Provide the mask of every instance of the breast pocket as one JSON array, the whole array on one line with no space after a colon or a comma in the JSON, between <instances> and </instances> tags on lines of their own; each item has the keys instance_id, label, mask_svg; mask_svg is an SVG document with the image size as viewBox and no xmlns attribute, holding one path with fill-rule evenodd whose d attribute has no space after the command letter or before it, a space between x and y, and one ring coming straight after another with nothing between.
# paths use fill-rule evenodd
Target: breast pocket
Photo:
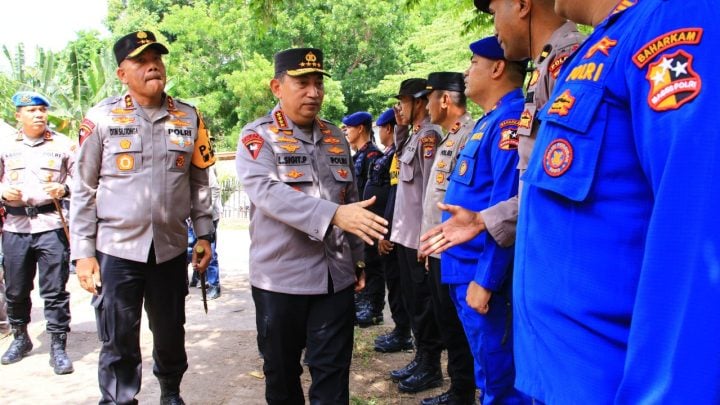
<instances>
[{"instance_id":1,"label":"breast pocket","mask_svg":"<svg viewBox=\"0 0 720 405\"><path fill-rule=\"evenodd\" d=\"M40 165L42 180L49 182L59 182L62 177L63 157L48 155L50 156L44 156L44 161Z\"/></svg>"},{"instance_id":2,"label":"breast pocket","mask_svg":"<svg viewBox=\"0 0 720 405\"><path fill-rule=\"evenodd\" d=\"M135 136L126 137L113 137L109 138L107 146L108 153L112 156L105 168L112 173L121 174L127 174L139 172L142 168L142 145L140 136Z\"/></svg>"},{"instance_id":3,"label":"breast pocket","mask_svg":"<svg viewBox=\"0 0 720 405\"><path fill-rule=\"evenodd\" d=\"M552 191L574 201L583 201L587 196L593 184L600 152L606 128L608 106L603 101L603 88L591 86L570 86L549 102L540 115L541 123L540 134L531 156L528 169L523 177L523 181L544 189Z\"/></svg>"},{"instance_id":4,"label":"breast pocket","mask_svg":"<svg viewBox=\"0 0 720 405\"><path fill-rule=\"evenodd\" d=\"M182 134L172 133L173 129L168 129L169 134L166 138L166 144L168 152L168 170L172 172L185 172L188 170L194 147L194 136L191 129L179 129L176 131L182 131Z\"/></svg>"},{"instance_id":5,"label":"breast pocket","mask_svg":"<svg viewBox=\"0 0 720 405\"><path fill-rule=\"evenodd\" d=\"M414 170L413 163L416 158L416 146L406 146L398 160L400 161L400 166L399 179L404 182L412 182L414 177Z\"/></svg>"},{"instance_id":6,"label":"breast pocket","mask_svg":"<svg viewBox=\"0 0 720 405\"><path fill-rule=\"evenodd\" d=\"M277 166L278 175L281 181L285 183L300 183L311 182L313 181L312 168L312 164L304 164L302 165L285 165Z\"/></svg>"}]
</instances>

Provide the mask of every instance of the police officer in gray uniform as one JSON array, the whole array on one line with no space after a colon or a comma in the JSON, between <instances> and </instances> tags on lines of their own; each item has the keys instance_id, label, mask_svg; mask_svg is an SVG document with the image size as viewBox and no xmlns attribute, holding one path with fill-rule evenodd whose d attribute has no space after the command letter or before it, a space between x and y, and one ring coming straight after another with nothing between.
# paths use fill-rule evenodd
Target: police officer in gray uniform
<instances>
[{"instance_id":1,"label":"police officer in gray uniform","mask_svg":"<svg viewBox=\"0 0 720 405\"><path fill-rule=\"evenodd\" d=\"M271 404L302 404L304 399L300 378L302 371L300 360L302 349L306 348L305 360L309 366L312 379L309 395L311 403L349 403L349 370L353 343L354 286L361 288L365 277L359 268L363 259L363 240L371 245L386 232L386 220L364 208L371 205L375 199L358 202L349 145L338 127L317 117L324 98L323 78L326 74L322 50L311 48L294 48L277 53L274 58L275 76L269 85L279 102L269 114L245 126L242 131L236 157L238 176L251 201L250 279L256 310L259 349L263 355L267 402Z\"/></svg>"},{"instance_id":2,"label":"police officer in gray uniform","mask_svg":"<svg viewBox=\"0 0 720 405\"><path fill-rule=\"evenodd\" d=\"M493 15L494 22L506 56L510 60L521 60L533 57L535 68L527 85L525 107L518 127L519 143L518 148L520 177L526 171L540 123L536 115L547 102L563 65L586 37L579 32L576 24L561 17L554 12L554 0L535 1L531 3L518 3L521 7L512 8L493 0L475 0L475 6L480 12L490 13L490 7L498 9ZM522 191L522 180L517 195L507 200L479 212L472 212L457 206L446 207L453 213L453 217L441 225L430 230L423 235L422 253L439 253L453 246L465 242L486 229L501 247L507 247L515 243L516 228L519 203Z\"/></svg>"},{"instance_id":3,"label":"police officer in gray uniform","mask_svg":"<svg viewBox=\"0 0 720 405\"><path fill-rule=\"evenodd\" d=\"M440 368L440 357L442 345L433 312L427 275L424 264L419 261L418 252L423 200L441 131L439 126L431 124L426 108L427 104L427 97L424 93L428 84L425 79L413 78L402 82L397 97L399 101L398 122L400 126L412 126L412 133L399 154L400 170L390 242L395 243L400 271L400 281L406 307L411 318L411 327L415 336L416 346L416 358L405 367L391 372L391 378L399 382L399 389L406 392L416 392L442 385L442 374Z\"/></svg>"},{"instance_id":4,"label":"police officer in gray uniform","mask_svg":"<svg viewBox=\"0 0 720 405\"><path fill-rule=\"evenodd\" d=\"M43 96L34 92L18 92L13 97L17 119L22 125L15 138L5 137L0 154L0 191L7 215L3 231L3 246L8 320L14 332L14 340L0 361L3 365L17 362L32 349L33 345L27 332L31 311L31 292L37 267L39 274L40 293L45 303L46 328L51 337L50 362L56 374L68 374L74 371L72 363L66 353L67 334L70 330L70 300L66 285L69 274L69 261L68 242L58 208L62 209L59 200L70 195L66 183L73 170L76 145L67 137L47 128L48 109L51 103Z\"/></svg>"},{"instance_id":5,"label":"police officer in gray uniform","mask_svg":"<svg viewBox=\"0 0 720 405\"><path fill-rule=\"evenodd\" d=\"M167 48L156 41L153 32L139 31L120 38L114 46L118 77L129 89L125 95L107 98L88 111L81 126L78 168L72 189L71 207L72 257L81 286L94 294L93 304L96 308L98 334L102 342L99 360L99 383L102 396L100 403L137 403L135 397L141 386L140 324L143 301L153 336L153 371L160 383L162 404L184 404L180 394L180 382L188 366L185 348L185 297L188 292L186 262L187 230L185 219L190 217L200 240L196 243L209 253L213 232L211 196L207 170L214 162L207 131L198 112L194 107L174 99L164 92L166 78L162 55L168 53ZM201 258L194 254L193 263L200 271L204 271L210 259L210 253Z\"/></svg>"},{"instance_id":6,"label":"police officer in gray uniform","mask_svg":"<svg viewBox=\"0 0 720 405\"><path fill-rule=\"evenodd\" d=\"M443 127L443 135L438 146L424 198L421 234L441 223L441 212L436 204L444 200L450 177L456 162L459 151L463 148L475 122L466 109L464 74L457 72L435 72L428 75L428 86L424 92L428 98L428 112L431 122ZM426 258L433 309L443 343L448 352L448 371L451 381L450 389L438 396L424 399L421 405L452 404L475 404L475 388L473 358L467 339L453 303L447 285L441 283L440 270L440 255L436 254Z\"/></svg>"}]
</instances>

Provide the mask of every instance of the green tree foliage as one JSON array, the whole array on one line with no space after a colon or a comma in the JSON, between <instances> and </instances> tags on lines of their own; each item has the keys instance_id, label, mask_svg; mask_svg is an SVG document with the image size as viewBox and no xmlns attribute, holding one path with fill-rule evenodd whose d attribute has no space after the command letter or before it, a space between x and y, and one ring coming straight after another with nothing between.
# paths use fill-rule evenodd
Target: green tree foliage
<instances>
[{"instance_id":1,"label":"green tree foliage","mask_svg":"<svg viewBox=\"0 0 720 405\"><path fill-rule=\"evenodd\" d=\"M470 41L492 33L491 22L488 16L475 12L472 0L388 0L379 1L357 0L306 0L301 3L287 0L109 0L106 24L112 34L110 38L101 38L97 32L82 32L61 52L54 54L40 50L34 66L26 66L22 48L13 54L4 48L5 56L13 65L9 74L0 73L0 115L13 123L14 111L8 97L21 88L46 92L55 105L56 125L71 133L76 129L84 112L104 97L123 91L115 75L116 68L111 48L117 38L135 30L152 30L171 50L165 59L169 77L168 89L173 95L196 104L203 113L220 150L234 150L240 128L270 110L277 102L269 90L269 82L273 75L273 56L277 51L291 47L308 46L322 48L332 77L326 80L326 95L322 116L337 123L347 113L365 109L376 115L392 104L401 80L410 77L424 77L432 71L465 71L470 56L467 46Z\"/></svg>"}]
</instances>

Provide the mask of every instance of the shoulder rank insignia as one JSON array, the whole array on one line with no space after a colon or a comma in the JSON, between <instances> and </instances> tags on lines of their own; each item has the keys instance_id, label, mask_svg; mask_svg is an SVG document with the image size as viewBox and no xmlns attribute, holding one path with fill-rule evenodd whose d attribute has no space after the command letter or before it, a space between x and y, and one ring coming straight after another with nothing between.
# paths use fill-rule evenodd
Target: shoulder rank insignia
<instances>
[{"instance_id":1,"label":"shoulder rank insignia","mask_svg":"<svg viewBox=\"0 0 720 405\"><path fill-rule=\"evenodd\" d=\"M461 127L461 123L458 121L450 128L449 133L453 134L457 133L457 132ZM451 146L453 145L449 145L447 146Z\"/></svg>"},{"instance_id":2,"label":"shoulder rank insignia","mask_svg":"<svg viewBox=\"0 0 720 405\"><path fill-rule=\"evenodd\" d=\"M125 108L130 109L135 109L134 104L130 95L131 94L127 94L124 98Z\"/></svg>"},{"instance_id":3,"label":"shoulder rank insignia","mask_svg":"<svg viewBox=\"0 0 720 405\"><path fill-rule=\"evenodd\" d=\"M280 145L279 147L291 153L293 153L299 149L300 147L301 146L289 144L291 145Z\"/></svg>"},{"instance_id":4,"label":"shoulder rank insignia","mask_svg":"<svg viewBox=\"0 0 720 405\"><path fill-rule=\"evenodd\" d=\"M255 133L250 133L242 138L242 142L250 154L254 161L256 160L264 143L264 139L259 135Z\"/></svg>"},{"instance_id":5,"label":"shoulder rank insignia","mask_svg":"<svg viewBox=\"0 0 720 405\"><path fill-rule=\"evenodd\" d=\"M575 97L571 94L569 89L567 89L554 100L549 110L548 109L548 114L556 114L560 116L564 116L568 115L575 102Z\"/></svg>"},{"instance_id":6,"label":"shoulder rank insignia","mask_svg":"<svg viewBox=\"0 0 720 405\"><path fill-rule=\"evenodd\" d=\"M692 68L693 57L683 50L679 50L671 55L663 55L661 60L649 65L646 78L650 83L650 91L648 95L648 102L651 108L656 111L663 111L677 109L696 98L700 91L702 83L700 77Z\"/></svg>"},{"instance_id":7,"label":"shoulder rank insignia","mask_svg":"<svg viewBox=\"0 0 720 405\"><path fill-rule=\"evenodd\" d=\"M614 47L617 43L617 41L613 40L606 36L596 43L588 50L584 56L584 59L588 59L594 56L596 52L602 52L605 56L609 56L610 49Z\"/></svg>"},{"instance_id":8,"label":"shoulder rank insignia","mask_svg":"<svg viewBox=\"0 0 720 405\"><path fill-rule=\"evenodd\" d=\"M281 129L289 129L287 125L287 121L284 114L281 110L277 110L274 114L274 118L278 128Z\"/></svg>"},{"instance_id":9,"label":"shoulder rank insignia","mask_svg":"<svg viewBox=\"0 0 720 405\"><path fill-rule=\"evenodd\" d=\"M564 139L557 139L548 146L545 151L543 161L543 167L545 172L552 177L558 177L565 173L571 166L573 159L573 149L570 143Z\"/></svg>"}]
</instances>

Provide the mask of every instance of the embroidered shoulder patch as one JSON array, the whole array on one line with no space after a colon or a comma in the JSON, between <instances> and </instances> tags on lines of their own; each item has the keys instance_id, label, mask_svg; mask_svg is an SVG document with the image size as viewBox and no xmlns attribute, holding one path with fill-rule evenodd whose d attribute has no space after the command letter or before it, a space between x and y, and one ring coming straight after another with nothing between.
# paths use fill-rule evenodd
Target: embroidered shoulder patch
<instances>
[{"instance_id":1,"label":"embroidered shoulder patch","mask_svg":"<svg viewBox=\"0 0 720 405\"><path fill-rule=\"evenodd\" d=\"M556 114L562 116L568 115L574 104L576 99L571 93L569 89L567 89L554 100L551 106L548 111L548 114Z\"/></svg>"},{"instance_id":2,"label":"embroidered shoulder patch","mask_svg":"<svg viewBox=\"0 0 720 405\"><path fill-rule=\"evenodd\" d=\"M242 138L242 142L250 154L254 161L257 158L264 143L264 139L260 135L256 133L250 133Z\"/></svg>"},{"instance_id":3,"label":"embroidered shoulder patch","mask_svg":"<svg viewBox=\"0 0 720 405\"><path fill-rule=\"evenodd\" d=\"M80 125L79 134L79 141L80 147L84 141L92 134L96 126L93 122L86 118L84 118Z\"/></svg>"},{"instance_id":4,"label":"embroidered shoulder patch","mask_svg":"<svg viewBox=\"0 0 720 405\"><path fill-rule=\"evenodd\" d=\"M423 157L426 159L431 159L434 155L436 144L436 138L432 136L426 136L420 139L423 150Z\"/></svg>"},{"instance_id":5,"label":"embroidered shoulder patch","mask_svg":"<svg viewBox=\"0 0 720 405\"><path fill-rule=\"evenodd\" d=\"M548 71L554 79L557 79L563 64L568 58L570 55L570 53L564 53L557 56L549 63L548 67Z\"/></svg>"},{"instance_id":6,"label":"embroidered shoulder patch","mask_svg":"<svg viewBox=\"0 0 720 405\"><path fill-rule=\"evenodd\" d=\"M702 83L700 77L692 68L693 56L682 50L678 51L670 55L663 55L661 60L649 65L646 78L650 83L650 90L648 97L649 106L656 111L664 111L677 109L696 98L700 91Z\"/></svg>"},{"instance_id":7,"label":"embroidered shoulder patch","mask_svg":"<svg viewBox=\"0 0 720 405\"><path fill-rule=\"evenodd\" d=\"M643 68L659 54L672 48L679 45L695 45L700 43L703 32L702 28L683 28L666 33L655 38L644 45L639 51L634 54L632 59L634 64L639 68Z\"/></svg>"},{"instance_id":8,"label":"embroidered shoulder patch","mask_svg":"<svg viewBox=\"0 0 720 405\"><path fill-rule=\"evenodd\" d=\"M570 143L566 140L562 139L558 139L550 143L544 154L543 163L544 170L550 177L558 177L564 174L571 166L573 159L573 149Z\"/></svg>"}]
</instances>

